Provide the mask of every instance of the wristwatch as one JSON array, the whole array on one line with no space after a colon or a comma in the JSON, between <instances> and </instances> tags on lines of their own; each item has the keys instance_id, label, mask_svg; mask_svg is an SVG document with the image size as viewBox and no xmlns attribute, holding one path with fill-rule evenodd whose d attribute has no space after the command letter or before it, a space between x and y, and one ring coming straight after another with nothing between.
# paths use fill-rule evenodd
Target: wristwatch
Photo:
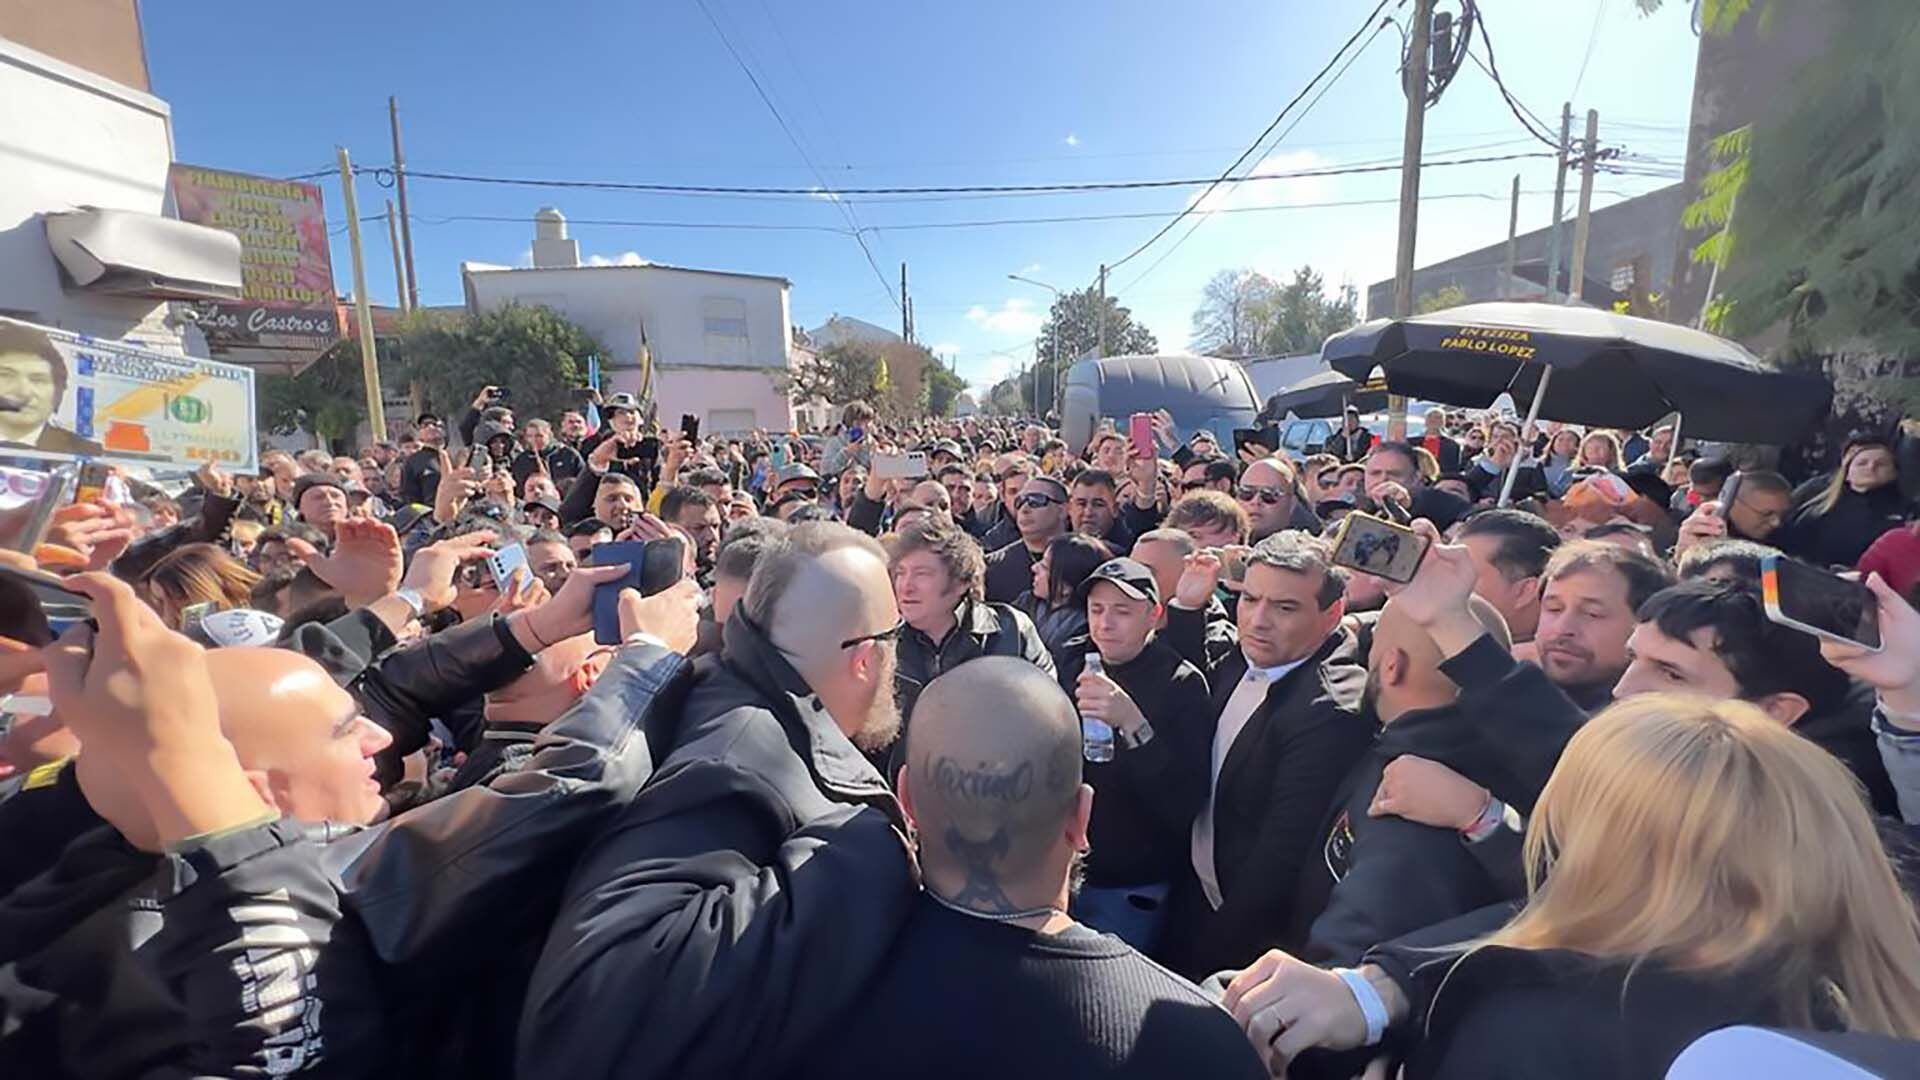
<instances>
[{"instance_id":1,"label":"wristwatch","mask_svg":"<svg viewBox=\"0 0 1920 1080\"><path fill-rule=\"evenodd\" d=\"M1118 740L1129 749L1137 749L1150 743L1154 737L1154 731L1150 723L1143 718L1139 726L1131 733L1116 728L1115 733Z\"/></svg>"},{"instance_id":2,"label":"wristwatch","mask_svg":"<svg viewBox=\"0 0 1920 1080\"><path fill-rule=\"evenodd\" d=\"M412 587L407 587L396 590L393 595L408 604L414 618L419 618L425 613L427 604L424 595L419 589Z\"/></svg>"}]
</instances>

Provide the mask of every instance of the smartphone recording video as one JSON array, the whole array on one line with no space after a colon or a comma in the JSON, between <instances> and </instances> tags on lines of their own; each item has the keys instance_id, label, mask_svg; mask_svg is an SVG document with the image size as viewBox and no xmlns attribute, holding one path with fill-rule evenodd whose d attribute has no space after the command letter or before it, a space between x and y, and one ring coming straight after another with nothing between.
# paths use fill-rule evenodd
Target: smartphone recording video
<instances>
[{"instance_id":1,"label":"smartphone recording video","mask_svg":"<svg viewBox=\"0 0 1920 1080\"><path fill-rule=\"evenodd\" d=\"M1336 534L1333 560L1335 564L1402 584L1411 581L1430 544L1429 539L1405 526L1360 512L1353 512L1344 517Z\"/></svg>"},{"instance_id":2,"label":"smartphone recording video","mask_svg":"<svg viewBox=\"0 0 1920 1080\"><path fill-rule=\"evenodd\" d=\"M1784 556L1772 555L1762 561L1762 595L1766 613L1772 621L1830 641L1875 651L1883 648L1879 630L1877 599L1864 584L1818 569Z\"/></svg>"}]
</instances>

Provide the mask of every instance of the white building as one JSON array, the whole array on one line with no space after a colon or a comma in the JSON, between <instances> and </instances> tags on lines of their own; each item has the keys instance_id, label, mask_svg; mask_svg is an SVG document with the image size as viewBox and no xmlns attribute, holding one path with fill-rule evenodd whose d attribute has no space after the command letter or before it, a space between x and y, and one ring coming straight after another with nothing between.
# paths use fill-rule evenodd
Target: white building
<instances>
[{"instance_id":1,"label":"white building","mask_svg":"<svg viewBox=\"0 0 1920 1080\"><path fill-rule=\"evenodd\" d=\"M787 431L795 422L784 384L791 364L790 283L786 278L653 264L582 266L576 243L567 237L564 218L550 207L535 215L534 266L519 269L464 262L462 272L468 310L476 313L513 303L550 307L591 333L610 351L602 360L602 392L640 392L642 377L639 361L643 340L653 359L653 392L661 422L671 428L682 413L700 417L703 432Z\"/></svg>"},{"instance_id":2,"label":"white building","mask_svg":"<svg viewBox=\"0 0 1920 1080\"><path fill-rule=\"evenodd\" d=\"M0 315L177 353L207 356L206 341L185 321L173 316L169 300L232 298L240 295L239 241L230 234L166 217L168 172L173 156L169 106L149 92L137 4L129 0L78 5L47 0L0 4Z\"/></svg>"}]
</instances>

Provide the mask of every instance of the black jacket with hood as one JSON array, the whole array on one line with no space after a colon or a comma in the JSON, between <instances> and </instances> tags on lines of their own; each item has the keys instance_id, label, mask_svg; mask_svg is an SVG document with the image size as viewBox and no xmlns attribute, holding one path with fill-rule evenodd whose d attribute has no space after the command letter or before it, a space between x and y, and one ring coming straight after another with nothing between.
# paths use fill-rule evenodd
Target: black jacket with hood
<instances>
[{"instance_id":1,"label":"black jacket with hood","mask_svg":"<svg viewBox=\"0 0 1920 1080\"><path fill-rule=\"evenodd\" d=\"M875 976L914 902L916 883L899 807L887 786L760 628L737 611L726 628L723 655L699 661L677 734L647 787L612 821L576 866L530 985L521 1021L516 1074L524 1080L641 1080L652 1077L726 1077L736 1080L786 1075L829 1025L840 1022Z\"/></svg>"},{"instance_id":2,"label":"black jacket with hood","mask_svg":"<svg viewBox=\"0 0 1920 1080\"><path fill-rule=\"evenodd\" d=\"M231 831L163 856L136 851L105 826L71 844L56 867L0 900L0 1022L0 1077L186 1077L302 1076L507 1077L521 989L569 865L594 833L653 774L653 747L669 741L689 672L688 661L655 646L624 648L581 701L544 731L526 767L364 829L279 821Z\"/></svg>"}]
</instances>

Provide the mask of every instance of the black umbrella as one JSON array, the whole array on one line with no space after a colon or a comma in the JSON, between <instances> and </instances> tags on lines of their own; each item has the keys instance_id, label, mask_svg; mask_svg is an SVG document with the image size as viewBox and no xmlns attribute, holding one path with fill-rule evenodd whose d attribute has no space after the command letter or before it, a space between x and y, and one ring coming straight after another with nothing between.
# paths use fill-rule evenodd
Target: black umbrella
<instances>
[{"instance_id":1,"label":"black umbrella","mask_svg":"<svg viewBox=\"0 0 1920 1080\"><path fill-rule=\"evenodd\" d=\"M1348 404L1366 413L1385 408L1388 392L1385 380L1373 379L1361 384L1337 371L1328 370L1319 372L1295 383L1268 399L1263 415L1270 420L1280 420L1290 412L1301 418L1338 417Z\"/></svg>"},{"instance_id":2,"label":"black umbrella","mask_svg":"<svg viewBox=\"0 0 1920 1080\"><path fill-rule=\"evenodd\" d=\"M1388 388L1394 393L1466 407L1486 407L1504 390L1518 402L1531 401L1528 417L1635 430L1678 412L1689 435L1710 440L1779 444L1799 438L1829 410L1832 389L1825 377L1776 372L1740 345L1704 331L1587 307L1521 302L1489 302L1461 306L1403 319L1374 320L1328 338L1321 355L1332 369L1354 379L1366 379L1376 366L1384 369Z\"/></svg>"}]
</instances>

